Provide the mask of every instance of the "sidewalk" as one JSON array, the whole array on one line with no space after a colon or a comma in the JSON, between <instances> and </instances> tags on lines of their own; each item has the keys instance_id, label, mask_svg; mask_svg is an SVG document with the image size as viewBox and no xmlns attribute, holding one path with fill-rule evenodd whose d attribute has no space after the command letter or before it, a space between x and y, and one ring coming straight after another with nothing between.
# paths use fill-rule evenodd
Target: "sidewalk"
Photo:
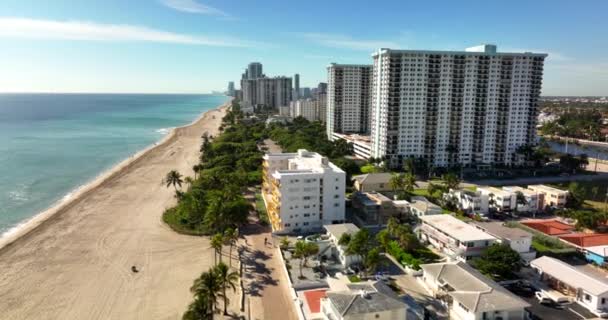
<instances>
[{"instance_id":1,"label":"sidewalk","mask_svg":"<svg viewBox=\"0 0 608 320\"><path fill-rule=\"evenodd\" d=\"M282 268L278 250L272 243L272 238L268 227L264 227L256 223L244 226L241 233L244 237L244 242L242 246L243 278L246 296L245 305L245 319L256 320L267 320L278 319L293 320L297 319L287 280ZM266 237L269 243L265 246L264 241Z\"/></svg>"}]
</instances>

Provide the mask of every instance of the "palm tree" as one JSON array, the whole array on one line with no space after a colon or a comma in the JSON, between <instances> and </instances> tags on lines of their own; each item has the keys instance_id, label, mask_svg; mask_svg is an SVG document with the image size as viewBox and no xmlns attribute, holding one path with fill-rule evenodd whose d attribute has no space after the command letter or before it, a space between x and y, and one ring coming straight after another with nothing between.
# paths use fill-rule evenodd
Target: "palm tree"
<instances>
[{"instance_id":1,"label":"palm tree","mask_svg":"<svg viewBox=\"0 0 608 320\"><path fill-rule=\"evenodd\" d=\"M238 239L239 235L238 229L234 228L228 228L224 233L224 237L225 243L226 243L230 246L229 253L229 262L231 268L232 252L233 246L235 245Z\"/></svg>"},{"instance_id":2,"label":"palm tree","mask_svg":"<svg viewBox=\"0 0 608 320\"><path fill-rule=\"evenodd\" d=\"M224 301L224 315L228 315L227 311L227 307L229 300L226 294L226 289L230 287L233 291L236 290L236 285L239 279L238 273L235 271L231 271L229 267L225 263L220 262L214 269L214 271L219 280L222 293L222 297Z\"/></svg>"},{"instance_id":3,"label":"palm tree","mask_svg":"<svg viewBox=\"0 0 608 320\"><path fill-rule=\"evenodd\" d=\"M215 252L214 259L215 257L215 263L217 266L217 256L219 255L220 264L222 261L222 248L224 241L224 239L221 233L218 233L211 237L211 247L214 248Z\"/></svg>"},{"instance_id":4,"label":"palm tree","mask_svg":"<svg viewBox=\"0 0 608 320\"><path fill-rule=\"evenodd\" d=\"M212 314L210 313L209 306L206 295L199 297L195 297L195 300L190 304L188 309L184 315L183 314L182 320L205 320L212 319Z\"/></svg>"},{"instance_id":5,"label":"palm tree","mask_svg":"<svg viewBox=\"0 0 608 320\"><path fill-rule=\"evenodd\" d=\"M194 180L190 177L186 177L185 179L184 177L184 182L189 186L191 186L193 184Z\"/></svg>"},{"instance_id":6,"label":"palm tree","mask_svg":"<svg viewBox=\"0 0 608 320\"><path fill-rule=\"evenodd\" d=\"M203 272L200 277L195 280L190 290L195 294L196 298L201 300L201 303L206 303L208 312L210 316L209 319L213 319L213 313L218 304L218 301L221 296L221 282L219 278L212 268L209 272Z\"/></svg>"},{"instance_id":7,"label":"palm tree","mask_svg":"<svg viewBox=\"0 0 608 320\"><path fill-rule=\"evenodd\" d=\"M454 189L454 190L458 189L461 181L457 175L451 172L446 174L445 174L441 177L444 183L448 189Z\"/></svg>"},{"instance_id":8,"label":"palm tree","mask_svg":"<svg viewBox=\"0 0 608 320\"><path fill-rule=\"evenodd\" d=\"M199 164L197 164L193 166L192 169L194 173L194 179L196 180L198 177L199 172L202 170L202 166Z\"/></svg>"},{"instance_id":9,"label":"palm tree","mask_svg":"<svg viewBox=\"0 0 608 320\"><path fill-rule=\"evenodd\" d=\"M289 242L288 236L287 238L286 236L282 238L280 242L280 248L283 249L288 249L288 248L290 244L290 240Z\"/></svg>"},{"instance_id":10,"label":"palm tree","mask_svg":"<svg viewBox=\"0 0 608 320\"><path fill-rule=\"evenodd\" d=\"M300 278L303 278L303 274L302 271L303 267L307 265L307 261L309 257L317 253L318 253L319 249L318 245L314 243L302 241L301 240L296 242L293 257L300 259Z\"/></svg>"},{"instance_id":11,"label":"palm tree","mask_svg":"<svg viewBox=\"0 0 608 320\"><path fill-rule=\"evenodd\" d=\"M396 194L397 191L402 189L404 185L404 178L403 174L393 174L390 179L389 181L389 185L393 190Z\"/></svg>"},{"instance_id":12,"label":"palm tree","mask_svg":"<svg viewBox=\"0 0 608 320\"><path fill-rule=\"evenodd\" d=\"M177 186L181 187L183 182L182 177L182 176L179 172L175 170L171 170L166 176L163 182L168 187L172 185L173 185L176 191L177 191Z\"/></svg>"},{"instance_id":13,"label":"palm tree","mask_svg":"<svg viewBox=\"0 0 608 320\"><path fill-rule=\"evenodd\" d=\"M408 172L404 174L403 187L404 191L408 193L412 193L413 192L415 187L417 187L416 179L415 175L410 172Z\"/></svg>"}]
</instances>

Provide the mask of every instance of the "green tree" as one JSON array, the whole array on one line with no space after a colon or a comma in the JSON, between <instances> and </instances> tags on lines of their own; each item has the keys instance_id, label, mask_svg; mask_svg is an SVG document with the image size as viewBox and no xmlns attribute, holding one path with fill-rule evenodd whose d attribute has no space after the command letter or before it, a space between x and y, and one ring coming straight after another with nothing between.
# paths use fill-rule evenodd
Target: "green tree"
<instances>
[{"instance_id":1,"label":"green tree","mask_svg":"<svg viewBox=\"0 0 608 320\"><path fill-rule=\"evenodd\" d=\"M308 242L300 240L295 243L294 258L300 259L300 278L303 278L303 274L302 271L303 267L307 265L307 261L309 257L318 253L319 252L319 248L317 244L312 242Z\"/></svg>"},{"instance_id":2,"label":"green tree","mask_svg":"<svg viewBox=\"0 0 608 320\"><path fill-rule=\"evenodd\" d=\"M371 245L371 237L367 229L361 229L352 236L347 247L346 254L355 254L361 257L365 257L366 253L368 252Z\"/></svg>"},{"instance_id":3,"label":"green tree","mask_svg":"<svg viewBox=\"0 0 608 320\"><path fill-rule=\"evenodd\" d=\"M228 228L224 233L224 242L228 244L229 246L229 263L230 267L232 266L231 262L232 258L232 253L233 247L236 243L238 239L239 235L238 229L236 228Z\"/></svg>"},{"instance_id":4,"label":"green tree","mask_svg":"<svg viewBox=\"0 0 608 320\"><path fill-rule=\"evenodd\" d=\"M417 186L416 179L415 175L410 172L406 172L403 178L403 190L407 193L411 194Z\"/></svg>"},{"instance_id":5,"label":"green tree","mask_svg":"<svg viewBox=\"0 0 608 320\"><path fill-rule=\"evenodd\" d=\"M386 250L387 252L389 244L392 239L388 229L383 229L376 235L376 239L380 244L385 252Z\"/></svg>"},{"instance_id":6,"label":"green tree","mask_svg":"<svg viewBox=\"0 0 608 320\"><path fill-rule=\"evenodd\" d=\"M348 233L343 233L338 241L338 244L344 246L348 246L349 243L351 239L351 235Z\"/></svg>"},{"instance_id":7,"label":"green tree","mask_svg":"<svg viewBox=\"0 0 608 320\"><path fill-rule=\"evenodd\" d=\"M202 297L195 297L194 301L189 305L188 309L181 319L185 320L208 320L214 318L209 308L209 303L206 296Z\"/></svg>"},{"instance_id":8,"label":"green tree","mask_svg":"<svg viewBox=\"0 0 608 320\"><path fill-rule=\"evenodd\" d=\"M441 177L445 185L448 189L455 189L453 190L459 189L459 186L461 182L460 178L454 173L450 172L445 174Z\"/></svg>"},{"instance_id":9,"label":"green tree","mask_svg":"<svg viewBox=\"0 0 608 320\"><path fill-rule=\"evenodd\" d=\"M217 265L217 258L219 254L219 260L221 264L222 260L222 248L224 243L224 239L222 234L221 233L217 233L211 237L211 246L215 251L214 257L215 265Z\"/></svg>"},{"instance_id":10,"label":"green tree","mask_svg":"<svg viewBox=\"0 0 608 320\"><path fill-rule=\"evenodd\" d=\"M585 200L585 195L586 193L585 188L576 182L571 182L568 187L569 192L566 204L566 207L573 209L577 209L581 207Z\"/></svg>"},{"instance_id":11,"label":"green tree","mask_svg":"<svg viewBox=\"0 0 608 320\"><path fill-rule=\"evenodd\" d=\"M282 238L280 242L280 247L281 249L285 249L289 248L290 244L289 238L285 236L285 237Z\"/></svg>"},{"instance_id":12,"label":"green tree","mask_svg":"<svg viewBox=\"0 0 608 320\"><path fill-rule=\"evenodd\" d=\"M229 267L225 263L220 262L217 266L214 267L214 272L218 278L222 292L221 296L224 301L224 315L228 315L227 311L227 307L229 300L227 296L226 291L228 289L236 290L236 284L238 283L239 279L238 273L235 271L231 271Z\"/></svg>"},{"instance_id":13,"label":"green tree","mask_svg":"<svg viewBox=\"0 0 608 320\"><path fill-rule=\"evenodd\" d=\"M167 187L173 185L175 189L176 192L177 190L177 185L181 188L183 181L182 176L179 172L175 170L171 170L166 176L163 181L163 184L166 184Z\"/></svg>"},{"instance_id":14,"label":"green tree","mask_svg":"<svg viewBox=\"0 0 608 320\"><path fill-rule=\"evenodd\" d=\"M511 279L514 273L518 272L522 267L521 259L518 253L505 244L494 244L484 250L479 258L474 259L471 264L483 274L495 280Z\"/></svg>"},{"instance_id":15,"label":"green tree","mask_svg":"<svg viewBox=\"0 0 608 320\"><path fill-rule=\"evenodd\" d=\"M363 260L363 264L365 268L367 274L369 274L374 273L381 261L380 250L377 248L372 248L372 249L368 251Z\"/></svg>"},{"instance_id":16,"label":"green tree","mask_svg":"<svg viewBox=\"0 0 608 320\"><path fill-rule=\"evenodd\" d=\"M199 309L204 310L208 310L209 314L209 319L213 319L213 311L217 308L218 302L222 295L222 291L221 284L220 280L216 273L212 269L207 272L203 272L199 278L195 279L194 283L190 290L195 294L196 299L200 299L200 303L206 303L207 306L206 309L199 307Z\"/></svg>"}]
</instances>

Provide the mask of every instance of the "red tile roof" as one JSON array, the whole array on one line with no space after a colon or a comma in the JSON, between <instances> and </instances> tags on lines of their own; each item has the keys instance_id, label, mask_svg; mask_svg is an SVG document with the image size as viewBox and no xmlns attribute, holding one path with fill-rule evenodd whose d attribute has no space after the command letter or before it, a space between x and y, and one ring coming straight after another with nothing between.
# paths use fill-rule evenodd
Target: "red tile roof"
<instances>
[{"instance_id":1,"label":"red tile roof","mask_svg":"<svg viewBox=\"0 0 608 320\"><path fill-rule=\"evenodd\" d=\"M305 291L304 294L305 297L309 308L312 314L313 313L319 313L320 311L320 299L326 296L326 291L328 290L322 289L321 290L317 290Z\"/></svg>"},{"instance_id":2,"label":"red tile roof","mask_svg":"<svg viewBox=\"0 0 608 320\"><path fill-rule=\"evenodd\" d=\"M558 237L580 247L590 247L595 246L608 245L608 234L584 233L574 233L572 234L562 235Z\"/></svg>"},{"instance_id":3,"label":"red tile roof","mask_svg":"<svg viewBox=\"0 0 608 320\"><path fill-rule=\"evenodd\" d=\"M549 235L560 235L570 233L575 227L571 225L561 222L557 220L529 220L521 222L521 223L529 227Z\"/></svg>"}]
</instances>

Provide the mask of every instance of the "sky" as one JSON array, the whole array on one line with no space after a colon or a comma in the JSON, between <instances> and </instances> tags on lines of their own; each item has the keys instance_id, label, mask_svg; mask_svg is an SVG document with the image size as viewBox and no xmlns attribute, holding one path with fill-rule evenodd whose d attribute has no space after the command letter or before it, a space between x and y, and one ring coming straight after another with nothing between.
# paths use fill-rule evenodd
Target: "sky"
<instances>
[{"instance_id":1,"label":"sky","mask_svg":"<svg viewBox=\"0 0 608 320\"><path fill-rule=\"evenodd\" d=\"M301 86L316 86L318 82L326 82L328 63L371 63L371 54L379 48L407 49L460 50L483 43L497 44L499 51L530 51L550 54L545 64L543 95L608 95L608 0L572 1L568 0L452 1L414 1L394 0L372 1L312 0L306 1L260 0L3 0L0 9L0 92L201 93L225 89L229 80L238 83L245 66L252 61L262 62L268 76L300 74Z\"/></svg>"}]
</instances>

